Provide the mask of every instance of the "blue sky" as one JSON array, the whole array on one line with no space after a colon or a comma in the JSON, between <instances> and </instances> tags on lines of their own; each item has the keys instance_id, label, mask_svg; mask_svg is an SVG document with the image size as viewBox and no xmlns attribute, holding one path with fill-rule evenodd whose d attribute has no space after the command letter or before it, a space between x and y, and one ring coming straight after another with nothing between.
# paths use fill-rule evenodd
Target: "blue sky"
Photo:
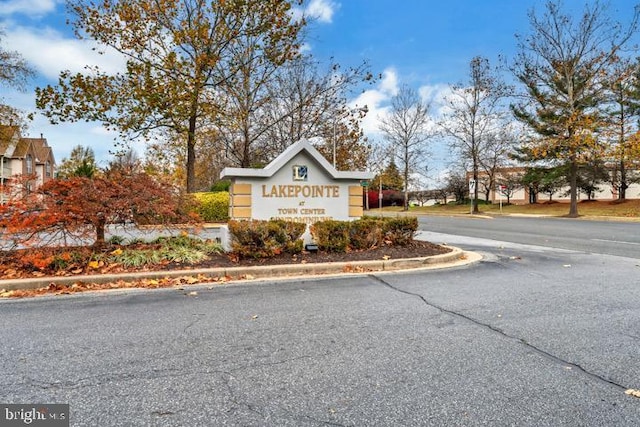
<instances>
[{"instance_id":1,"label":"blue sky","mask_svg":"<svg viewBox=\"0 0 640 427\"><path fill-rule=\"evenodd\" d=\"M546 0L306 0L307 13L316 17L307 38L308 49L321 61L333 57L344 66L355 65L367 59L373 72L383 74L383 78L365 93L354 93L351 104L368 105L370 112L364 123L365 132L373 139L378 139L377 126L379 118L385 114L389 101L399 86L405 84L415 88L426 97L437 99L439 94L446 92L448 85L465 81L469 62L474 56L482 55L496 65L500 55L511 58L516 50L515 33L527 33L529 26L527 12L533 9L541 11ZM117 70L122 61L112 57L96 57L85 43L75 39L66 24L64 0L0 0L0 25L5 33L2 42L3 48L20 52L39 73L27 93L18 93L5 87L0 87L0 95L8 103L28 111L35 110L33 87L54 83L59 72L65 69L80 71L85 64L96 62L108 70ZM113 137L96 125L82 123L53 126L37 115L29 130L32 137L43 133L48 140L58 161L67 156L73 146L80 144L93 147L99 160L106 161ZM609 11L614 18L624 23L632 12L635 0L611 0ZM444 148L435 149L430 167L435 173L443 168L447 160ZM582 11L584 0L564 0L567 10Z\"/></svg>"}]
</instances>

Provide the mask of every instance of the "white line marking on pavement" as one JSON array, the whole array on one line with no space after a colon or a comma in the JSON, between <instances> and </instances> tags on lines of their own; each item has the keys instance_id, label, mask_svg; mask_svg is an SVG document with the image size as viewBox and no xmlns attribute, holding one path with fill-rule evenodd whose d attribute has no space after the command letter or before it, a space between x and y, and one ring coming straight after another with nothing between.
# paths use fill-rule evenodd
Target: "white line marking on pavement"
<instances>
[{"instance_id":1,"label":"white line marking on pavement","mask_svg":"<svg viewBox=\"0 0 640 427\"><path fill-rule=\"evenodd\" d=\"M632 242L621 241L602 239L591 239L589 240L596 241L612 243L616 243L632 245L636 245L640 246L640 243Z\"/></svg>"}]
</instances>

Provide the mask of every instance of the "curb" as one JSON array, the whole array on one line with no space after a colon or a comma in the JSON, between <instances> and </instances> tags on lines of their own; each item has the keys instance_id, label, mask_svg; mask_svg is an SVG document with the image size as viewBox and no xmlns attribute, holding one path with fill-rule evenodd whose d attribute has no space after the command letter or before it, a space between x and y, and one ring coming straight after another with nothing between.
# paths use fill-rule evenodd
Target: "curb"
<instances>
[{"instance_id":1,"label":"curb","mask_svg":"<svg viewBox=\"0 0 640 427\"><path fill-rule=\"evenodd\" d=\"M298 264L286 264L275 266L232 267L166 271L157 271L114 274L32 278L26 279L0 280L0 288L6 291L19 290L31 290L47 287L51 285L72 285L76 283L107 283L121 281L132 281L146 279L176 278L187 276L202 276L214 279L222 277L230 277L236 280L243 280L277 278L299 276L380 272L388 272L411 269L436 268L443 268L473 263L481 259L480 255L449 246L453 251L444 254L427 257L383 260Z\"/></svg>"}]
</instances>

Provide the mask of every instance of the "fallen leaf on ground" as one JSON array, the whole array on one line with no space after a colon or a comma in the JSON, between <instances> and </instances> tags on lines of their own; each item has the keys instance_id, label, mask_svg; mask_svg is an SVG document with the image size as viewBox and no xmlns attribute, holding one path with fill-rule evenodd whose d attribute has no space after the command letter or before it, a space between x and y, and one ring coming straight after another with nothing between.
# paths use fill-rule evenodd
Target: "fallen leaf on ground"
<instances>
[{"instance_id":1,"label":"fallen leaf on ground","mask_svg":"<svg viewBox=\"0 0 640 427\"><path fill-rule=\"evenodd\" d=\"M635 397L640 398L640 390L632 389L627 389L625 392L625 394Z\"/></svg>"},{"instance_id":2,"label":"fallen leaf on ground","mask_svg":"<svg viewBox=\"0 0 640 427\"><path fill-rule=\"evenodd\" d=\"M640 398L640 390L632 389L627 389L625 392L625 394L635 397Z\"/></svg>"}]
</instances>

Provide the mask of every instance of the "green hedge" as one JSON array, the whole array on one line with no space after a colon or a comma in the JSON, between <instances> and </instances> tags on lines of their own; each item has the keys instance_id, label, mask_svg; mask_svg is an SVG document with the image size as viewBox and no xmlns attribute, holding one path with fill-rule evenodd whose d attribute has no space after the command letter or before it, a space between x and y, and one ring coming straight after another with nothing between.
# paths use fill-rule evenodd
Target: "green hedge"
<instances>
[{"instance_id":1,"label":"green hedge","mask_svg":"<svg viewBox=\"0 0 640 427\"><path fill-rule=\"evenodd\" d=\"M266 221L260 220L240 221L230 220L228 224L229 229L232 239L232 251L241 257L263 258L279 254L284 252L289 253L300 253L303 248L303 242L301 237L306 228L306 224L275 220Z\"/></svg>"},{"instance_id":2,"label":"green hedge","mask_svg":"<svg viewBox=\"0 0 640 427\"><path fill-rule=\"evenodd\" d=\"M339 221L331 220L318 222L312 225L311 232L314 240L320 250L332 252L346 252L352 250L364 250L387 245L391 246L395 245L402 246L410 244L413 240L418 226L417 217L386 217L382 218L372 217L364 217L354 221Z\"/></svg>"},{"instance_id":3,"label":"green hedge","mask_svg":"<svg viewBox=\"0 0 640 427\"><path fill-rule=\"evenodd\" d=\"M310 228L312 236L319 249L324 251L333 252L346 252L349 247L350 236L349 238L350 222L348 221L327 220L314 223Z\"/></svg>"},{"instance_id":4,"label":"green hedge","mask_svg":"<svg viewBox=\"0 0 640 427\"><path fill-rule=\"evenodd\" d=\"M410 244L413 240L418 226L417 217L364 217L354 221L342 221L332 220L320 221L313 224L310 229L313 238L320 250L330 252L344 252L358 250L365 250L383 246L402 246ZM263 258L283 253L300 253L303 249L303 242L301 238L306 228L306 224L281 220L252 220L240 221L230 220L228 224L232 240L231 244L233 252L242 257Z\"/></svg>"},{"instance_id":5,"label":"green hedge","mask_svg":"<svg viewBox=\"0 0 640 427\"><path fill-rule=\"evenodd\" d=\"M349 237L350 237L349 242L350 248L357 250L365 250L381 246L384 244L385 230L385 221L381 218L364 217L361 219L350 222Z\"/></svg>"},{"instance_id":6,"label":"green hedge","mask_svg":"<svg viewBox=\"0 0 640 427\"><path fill-rule=\"evenodd\" d=\"M196 211L204 222L226 222L229 218L229 206L230 198L228 192L202 192L200 193L194 193L193 195L196 201Z\"/></svg>"},{"instance_id":7,"label":"green hedge","mask_svg":"<svg viewBox=\"0 0 640 427\"><path fill-rule=\"evenodd\" d=\"M418 228L418 221L416 217L388 217L384 219L384 228L386 244L402 246L407 245L413 241Z\"/></svg>"}]
</instances>

